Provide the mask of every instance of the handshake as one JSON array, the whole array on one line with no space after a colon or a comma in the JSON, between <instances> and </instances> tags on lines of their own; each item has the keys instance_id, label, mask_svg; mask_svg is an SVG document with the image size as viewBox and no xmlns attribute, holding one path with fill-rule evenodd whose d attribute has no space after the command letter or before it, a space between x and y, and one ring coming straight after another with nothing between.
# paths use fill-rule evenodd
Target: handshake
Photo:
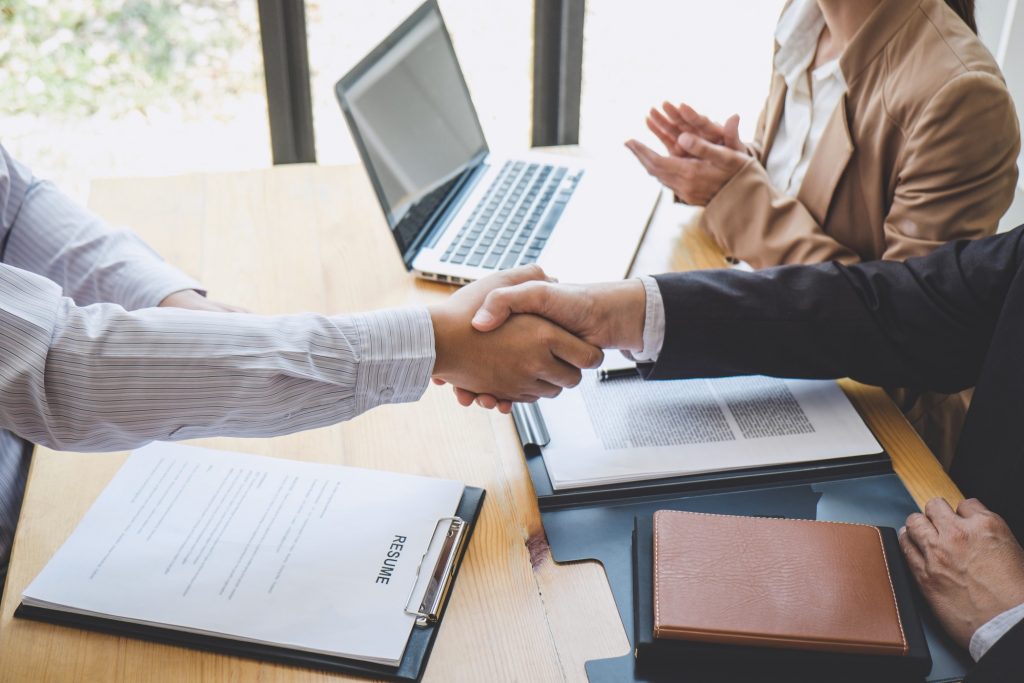
<instances>
[{"instance_id":1,"label":"handshake","mask_svg":"<svg viewBox=\"0 0 1024 683\"><path fill-rule=\"evenodd\" d=\"M436 359L432 375L437 384L451 384L461 405L473 404L508 412L512 402L532 402L542 397L551 398L581 382L581 369L598 367L603 359L602 348L637 352L643 348L646 296L642 282L635 279L615 283L588 285L562 285L548 279L540 267L531 265L497 273L462 288L441 304L429 308L434 328Z\"/></svg>"}]
</instances>

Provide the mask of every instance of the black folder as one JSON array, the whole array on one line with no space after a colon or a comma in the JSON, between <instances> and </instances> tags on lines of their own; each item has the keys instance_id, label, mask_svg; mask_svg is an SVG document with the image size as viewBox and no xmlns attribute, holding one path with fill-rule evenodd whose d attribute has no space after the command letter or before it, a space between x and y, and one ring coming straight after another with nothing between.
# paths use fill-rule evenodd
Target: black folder
<instances>
[{"instance_id":1,"label":"black folder","mask_svg":"<svg viewBox=\"0 0 1024 683\"><path fill-rule=\"evenodd\" d=\"M241 641L215 635L188 633L168 628L130 623L109 618L81 615L19 604L13 616L51 623L237 656L391 681L420 681L424 673L447 606L447 599L443 599L437 608L436 615L424 624L414 626L401 661L397 667L328 655L295 650L284 647ZM465 537L451 567L451 581L453 586L485 497L484 489L466 486L455 515L466 523Z\"/></svg>"},{"instance_id":2,"label":"black folder","mask_svg":"<svg viewBox=\"0 0 1024 683\"><path fill-rule=\"evenodd\" d=\"M817 683L826 680L836 683L852 683L863 681L878 683L923 682L931 667L931 660L918 608L918 596L909 575L899 547L895 530L889 527L881 527L883 544L903 629L910 650L906 656L891 656L804 651L655 639L653 631L653 557L652 516L636 517L633 538L635 656L639 670L670 676L684 669L687 676L711 683L756 679L765 683Z\"/></svg>"},{"instance_id":3,"label":"black folder","mask_svg":"<svg viewBox=\"0 0 1024 683\"><path fill-rule=\"evenodd\" d=\"M899 527L918 507L895 474L887 453L824 461L746 469L554 491L545 463L542 446L546 444L546 427L537 411L525 411L517 403L513 412L553 560L561 563L595 559L603 565L622 623L631 644L635 646L634 575L632 542L635 518L651 517L657 509L675 509L723 514L782 517L864 523L882 527ZM705 683L705 679L693 672L648 670L638 667L633 650L627 655L586 662L586 672L591 683ZM933 665L925 680L929 683L961 682L971 664L970 655L950 639L928 609L922 606L921 619ZM762 683L764 671L755 676L733 676L728 683Z\"/></svg>"}]
</instances>

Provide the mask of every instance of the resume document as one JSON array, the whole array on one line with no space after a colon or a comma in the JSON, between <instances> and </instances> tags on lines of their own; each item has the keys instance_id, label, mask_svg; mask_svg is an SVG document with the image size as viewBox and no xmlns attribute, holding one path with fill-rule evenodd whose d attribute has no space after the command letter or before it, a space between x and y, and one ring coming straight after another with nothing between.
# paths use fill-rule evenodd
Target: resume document
<instances>
[{"instance_id":1,"label":"resume document","mask_svg":"<svg viewBox=\"0 0 1024 683\"><path fill-rule=\"evenodd\" d=\"M58 552L25 591L22 601L29 605L392 665L399 664L416 618L405 610L426 581L418 581L420 566L432 566L426 555L439 520L454 515L463 494L461 482L156 443L133 453Z\"/></svg>"}]
</instances>

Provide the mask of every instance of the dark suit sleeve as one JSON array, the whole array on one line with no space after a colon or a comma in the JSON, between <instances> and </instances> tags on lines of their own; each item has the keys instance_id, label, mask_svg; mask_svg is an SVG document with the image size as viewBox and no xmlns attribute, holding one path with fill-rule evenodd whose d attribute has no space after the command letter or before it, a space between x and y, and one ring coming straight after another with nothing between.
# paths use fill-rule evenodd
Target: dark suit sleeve
<instances>
[{"instance_id":1,"label":"dark suit sleeve","mask_svg":"<svg viewBox=\"0 0 1024 683\"><path fill-rule=\"evenodd\" d=\"M985 654L971 670L964 683L1001 683L1020 680L1024 671L1024 622L1020 622L1002 636Z\"/></svg>"},{"instance_id":2,"label":"dark suit sleeve","mask_svg":"<svg viewBox=\"0 0 1024 683\"><path fill-rule=\"evenodd\" d=\"M669 274L656 277L665 304L666 336L658 362L641 370L649 379L660 379L758 374L797 378L852 378L871 384L908 387L952 393L975 384L1008 290L1021 269L1023 227L981 240L950 242L929 255L904 262L879 261L846 266L837 263L776 268L753 273L722 270Z\"/></svg>"}]
</instances>

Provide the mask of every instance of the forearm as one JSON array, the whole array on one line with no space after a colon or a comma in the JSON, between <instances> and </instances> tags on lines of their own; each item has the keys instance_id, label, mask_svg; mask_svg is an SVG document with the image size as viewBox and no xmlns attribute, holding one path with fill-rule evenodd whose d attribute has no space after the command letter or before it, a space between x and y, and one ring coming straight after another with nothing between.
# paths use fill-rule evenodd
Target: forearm
<instances>
[{"instance_id":1,"label":"forearm","mask_svg":"<svg viewBox=\"0 0 1024 683\"><path fill-rule=\"evenodd\" d=\"M2 339L6 370L0 376L0 425L34 442L61 449L108 450L132 447L156 439L182 439L218 435L265 437L327 425L353 417L379 404L416 400L425 389L434 360L433 330L426 310L392 311L362 315L327 317L310 314L270 317L163 309L130 312L110 303L79 307L59 293L51 282L8 268L0 269L0 293L7 303L2 307L3 327L12 332Z\"/></svg>"},{"instance_id":2,"label":"forearm","mask_svg":"<svg viewBox=\"0 0 1024 683\"><path fill-rule=\"evenodd\" d=\"M1019 270L1021 230L976 242L951 243L929 256L904 263L876 262L846 266L836 264L772 269L758 273L718 271L664 275L657 278L665 308L666 334L658 362L647 372L654 378L766 374L789 377L830 378L849 376L868 383L952 392L973 385L982 363L1007 290Z\"/></svg>"},{"instance_id":3,"label":"forearm","mask_svg":"<svg viewBox=\"0 0 1024 683\"><path fill-rule=\"evenodd\" d=\"M764 168L757 159L751 159L740 171L736 173L708 204L703 215L703 222L706 227L731 256L748 262L757 269L781 265L829 262L857 263L860 259L859 255L824 232L815 218L799 200L784 194L773 187Z\"/></svg>"},{"instance_id":4,"label":"forearm","mask_svg":"<svg viewBox=\"0 0 1024 683\"><path fill-rule=\"evenodd\" d=\"M102 302L116 303L130 310L153 306L175 291L201 288L198 283L164 261L138 237L129 231L112 229L96 215L72 201L51 184L34 178L29 170L14 160L0 146L0 167L9 183L5 221L7 240L3 256L4 263L45 276L60 285L65 293L80 305Z\"/></svg>"}]
</instances>

